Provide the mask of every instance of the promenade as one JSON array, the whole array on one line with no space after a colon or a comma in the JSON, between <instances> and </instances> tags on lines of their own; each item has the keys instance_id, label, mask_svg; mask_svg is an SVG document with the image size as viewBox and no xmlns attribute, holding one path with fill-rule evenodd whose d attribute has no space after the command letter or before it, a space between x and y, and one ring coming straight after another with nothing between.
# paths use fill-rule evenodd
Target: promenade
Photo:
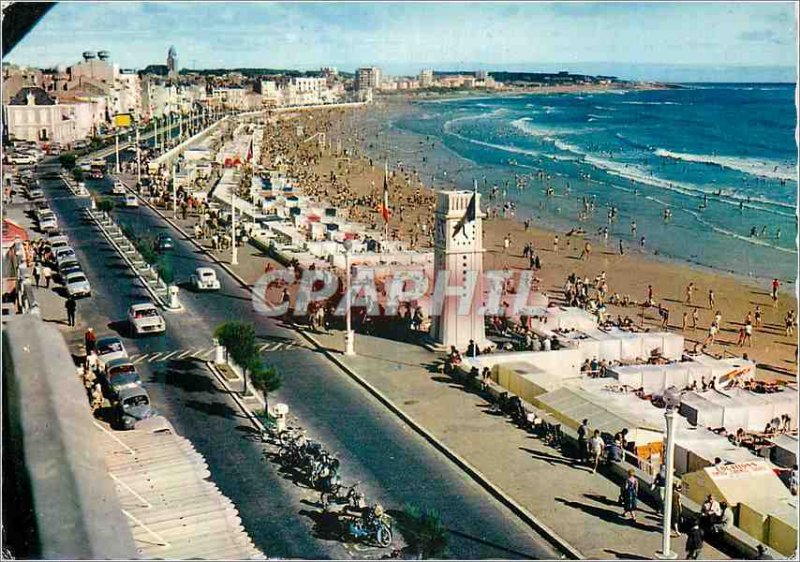
<instances>
[{"instance_id":1,"label":"promenade","mask_svg":"<svg viewBox=\"0 0 800 562\"><path fill-rule=\"evenodd\" d=\"M661 519L652 507L639 501L639 518L635 524L623 518L617 502L619 486L601 473L593 474L589 468L575 464L571 458L515 427L507 417L491 415L486 401L451 378L438 372L436 366L442 358L420 346L357 334L355 347L357 356L349 357L343 355L344 344L342 331L329 334L311 334L320 346L376 390L441 443L474 467L489 481L540 520L588 559L650 559L661 546ZM248 243L238 248L238 265L230 266L230 250L219 251L214 254L251 287L262 274L266 264L281 267ZM727 559L727 555L706 544L702 557L710 559ZM672 541L672 548L680 557L685 558L685 535ZM175 221L188 233L195 222L191 218ZM203 246L210 251L210 244L204 241Z\"/></svg>"}]
</instances>

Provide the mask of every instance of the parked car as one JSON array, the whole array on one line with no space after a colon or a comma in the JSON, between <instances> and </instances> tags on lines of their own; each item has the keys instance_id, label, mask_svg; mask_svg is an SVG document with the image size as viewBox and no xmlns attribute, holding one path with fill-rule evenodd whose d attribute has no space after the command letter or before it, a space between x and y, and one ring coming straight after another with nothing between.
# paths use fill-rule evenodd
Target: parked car
<instances>
[{"instance_id":1,"label":"parked car","mask_svg":"<svg viewBox=\"0 0 800 562\"><path fill-rule=\"evenodd\" d=\"M106 336L98 339L95 344L98 361L97 365L98 371L105 371L106 365L116 359L128 359L129 357L122 341L118 336Z\"/></svg>"},{"instance_id":2,"label":"parked car","mask_svg":"<svg viewBox=\"0 0 800 562\"><path fill-rule=\"evenodd\" d=\"M44 192L40 187L36 186L27 190L27 197L31 200L35 200L44 198Z\"/></svg>"},{"instance_id":3,"label":"parked car","mask_svg":"<svg viewBox=\"0 0 800 562\"><path fill-rule=\"evenodd\" d=\"M166 328L165 321L154 304L150 303L139 303L131 306L128 312L128 320L135 335L149 334L154 333L163 333Z\"/></svg>"},{"instance_id":4,"label":"parked car","mask_svg":"<svg viewBox=\"0 0 800 562\"><path fill-rule=\"evenodd\" d=\"M68 259L61 263L58 267L58 272L61 279L63 283L66 283L67 276L73 273L78 272L82 272L82 269L79 263L76 259Z\"/></svg>"},{"instance_id":5,"label":"parked car","mask_svg":"<svg viewBox=\"0 0 800 562\"><path fill-rule=\"evenodd\" d=\"M91 286L83 271L74 271L65 275L64 282L67 292L71 297L91 296Z\"/></svg>"},{"instance_id":6,"label":"parked car","mask_svg":"<svg viewBox=\"0 0 800 562\"><path fill-rule=\"evenodd\" d=\"M137 198L135 194L130 193L126 193L124 197L124 207L138 207L139 203Z\"/></svg>"},{"instance_id":7,"label":"parked car","mask_svg":"<svg viewBox=\"0 0 800 562\"><path fill-rule=\"evenodd\" d=\"M54 231L58 229L58 223L57 219L55 215L52 211L40 213L38 221L39 230L43 232L49 232Z\"/></svg>"},{"instance_id":8,"label":"parked car","mask_svg":"<svg viewBox=\"0 0 800 562\"><path fill-rule=\"evenodd\" d=\"M62 262L68 259L77 259L74 249L71 247L66 247L62 248L59 248L55 253L56 264L58 265L60 271L60 266Z\"/></svg>"},{"instance_id":9,"label":"parked car","mask_svg":"<svg viewBox=\"0 0 800 562\"><path fill-rule=\"evenodd\" d=\"M220 290L220 283L214 270L208 267L198 267L195 272L190 278L190 282L195 290Z\"/></svg>"},{"instance_id":10,"label":"parked car","mask_svg":"<svg viewBox=\"0 0 800 562\"><path fill-rule=\"evenodd\" d=\"M110 397L115 398L119 395L120 390L137 386L141 386L141 379L133 364L126 358L119 358L107 362L104 371L100 373L100 380L107 393Z\"/></svg>"},{"instance_id":11,"label":"parked car","mask_svg":"<svg viewBox=\"0 0 800 562\"><path fill-rule=\"evenodd\" d=\"M124 185L120 181L116 180L115 179L112 189L112 194L117 195L122 195L126 194L127 191Z\"/></svg>"},{"instance_id":12,"label":"parked car","mask_svg":"<svg viewBox=\"0 0 800 562\"><path fill-rule=\"evenodd\" d=\"M134 429L138 422L156 415L151 405L150 399L148 394L144 387L140 386L130 386L119 390L117 396L117 402L115 403L113 420L117 427L124 430Z\"/></svg>"},{"instance_id":13,"label":"parked car","mask_svg":"<svg viewBox=\"0 0 800 562\"><path fill-rule=\"evenodd\" d=\"M156 250L160 252L167 251L174 249L174 242L170 235L166 233L160 233L157 237L154 245Z\"/></svg>"}]
</instances>

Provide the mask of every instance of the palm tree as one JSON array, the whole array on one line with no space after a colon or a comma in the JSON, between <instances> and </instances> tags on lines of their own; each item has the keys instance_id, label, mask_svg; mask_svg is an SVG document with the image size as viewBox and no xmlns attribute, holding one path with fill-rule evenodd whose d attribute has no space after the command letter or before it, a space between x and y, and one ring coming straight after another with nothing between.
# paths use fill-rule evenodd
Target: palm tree
<instances>
[{"instance_id":1,"label":"palm tree","mask_svg":"<svg viewBox=\"0 0 800 562\"><path fill-rule=\"evenodd\" d=\"M260 365L251 369L251 381L254 388L262 392L264 399L265 407L264 411L265 419L269 417L268 394L277 390L282 386L282 379L280 374L275 367L270 365L266 366Z\"/></svg>"},{"instance_id":2,"label":"palm tree","mask_svg":"<svg viewBox=\"0 0 800 562\"><path fill-rule=\"evenodd\" d=\"M430 509L421 510L413 506L407 506L402 514L397 517L398 526L409 548L417 554L420 559L442 559L446 554L449 543L449 532L445 526L438 512Z\"/></svg>"}]
</instances>

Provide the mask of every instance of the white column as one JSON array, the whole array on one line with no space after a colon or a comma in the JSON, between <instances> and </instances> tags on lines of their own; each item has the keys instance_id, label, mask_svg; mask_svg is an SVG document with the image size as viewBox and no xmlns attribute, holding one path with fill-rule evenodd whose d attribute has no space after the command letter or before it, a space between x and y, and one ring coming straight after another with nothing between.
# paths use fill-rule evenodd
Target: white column
<instances>
[{"instance_id":1,"label":"white column","mask_svg":"<svg viewBox=\"0 0 800 562\"><path fill-rule=\"evenodd\" d=\"M677 558L677 554L671 550L670 544L671 536L671 527L673 484L674 456L674 407L668 405L665 411L666 428L667 432L666 441L666 455L665 459L666 469L665 489L663 511L662 534L662 547L661 551L656 552L656 558L660 559L673 560Z\"/></svg>"}]
</instances>

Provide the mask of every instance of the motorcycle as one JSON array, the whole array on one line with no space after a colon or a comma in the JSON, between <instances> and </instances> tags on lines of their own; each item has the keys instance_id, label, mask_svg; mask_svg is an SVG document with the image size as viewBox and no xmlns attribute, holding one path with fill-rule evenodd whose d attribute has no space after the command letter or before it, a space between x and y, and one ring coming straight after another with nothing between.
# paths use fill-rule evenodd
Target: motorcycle
<instances>
[{"instance_id":1,"label":"motorcycle","mask_svg":"<svg viewBox=\"0 0 800 562\"><path fill-rule=\"evenodd\" d=\"M345 528L346 539L354 539L364 542L373 544L384 548L389 546L392 542L393 537L390 517L384 513L382 506L379 504L375 504L363 510L360 516L352 518L347 524Z\"/></svg>"},{"instance_id":2,"label":"motorcycle","mask_svg":"<svg viewBox=\"0 0 800 562\"><path fill-rule=\"evenodd\" d=\"M336 504L338 505L345 504L347 509L357 512L361 512L366 507L364 494L358 490L360 482L357 482L350 486L345 487L341 483L339 475L337 473L329 482L329 489L325 491L325 485L323 485L323 490L320 495L320 501L323 511L327 511L331 505Z\"/></svg>"}]
</instances>

